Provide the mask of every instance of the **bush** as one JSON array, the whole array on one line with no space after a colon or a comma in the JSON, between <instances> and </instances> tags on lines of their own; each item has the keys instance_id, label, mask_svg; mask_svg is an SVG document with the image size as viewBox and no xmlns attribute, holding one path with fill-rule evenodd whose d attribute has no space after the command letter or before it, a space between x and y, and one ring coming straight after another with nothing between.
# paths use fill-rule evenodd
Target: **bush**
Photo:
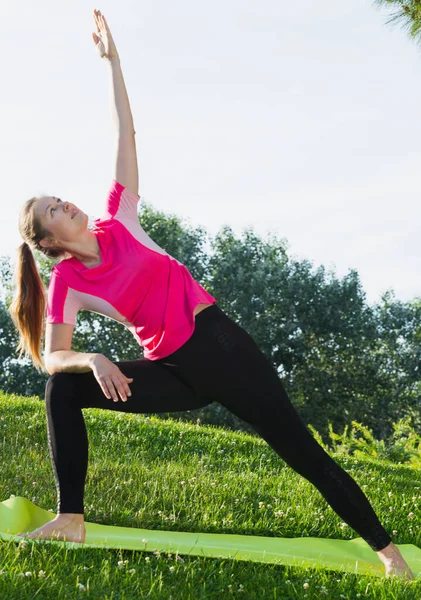
<instances>
[{"instance_id":1,"label":"bush","mask_svg":"<svg viewBox=\"0 0 421 600\"><path fill-rule=\"evenodd\" d=\"M370 457L382 460L386 460L421 468L421 437L414 429L411 423L411 419L407 417L393 424L393 433L385 440L378 440L374 438L372 430L360 423L352 421L351 427L345 426L342 434L334 432L330 421L328 427L330 444L324 444L321 436L312 426L308 426L316 439L324 448L340 455L360 457Z\"/></svg>"}]
</instances>

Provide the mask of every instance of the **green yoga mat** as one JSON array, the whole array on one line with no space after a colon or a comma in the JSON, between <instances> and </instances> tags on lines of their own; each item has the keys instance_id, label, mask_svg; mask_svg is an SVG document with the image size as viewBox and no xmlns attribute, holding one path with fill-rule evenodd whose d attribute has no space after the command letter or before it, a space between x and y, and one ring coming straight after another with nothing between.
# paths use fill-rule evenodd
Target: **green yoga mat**
<instances>
[{"instance_id":1,"label":"green yoga mat","mask_svg":"<svg viewBox=\"0 0 421 600\"><path fill-rule=\"evenodd\" d=\"M197 533L151 530L86 523L86 540L82 547L125 549L167 553L177 553L181 555L202 556L306 567L313 567L384 576L384 568L379 558L363 539L359 538L350 541L313 538L286 538L225 534ZM16 534L34 530L54 518L54 514L38 507L23 497L14 497L0 503L0 538L4 540L23 541ZM403 544L398 547L416 577L421 575L421 549L411 544ZM34 541L37 544L57 544L72 548L80 548L81 544L56 541Z\"/></svg>"}]
</instances>

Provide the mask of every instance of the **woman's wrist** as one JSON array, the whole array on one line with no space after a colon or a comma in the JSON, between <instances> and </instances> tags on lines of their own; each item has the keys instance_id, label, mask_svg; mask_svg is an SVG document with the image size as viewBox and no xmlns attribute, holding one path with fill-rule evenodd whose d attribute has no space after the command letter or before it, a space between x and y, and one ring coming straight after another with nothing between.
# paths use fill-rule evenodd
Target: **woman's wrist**
<instances>
[{"instance_id":1,"label":"woman's wrist","mask_svg":"<svg viewBox=\"0 0 421 600\"><path fill-rule=\"evenodd\" d=\"M106 61L110 63L111 64L116 63L120 63L120 59L119 55L113 55L115 56L108 57L104 57Z\"/></svg>"},{"instance_id":2,"label":"woman's wrist","mask_svg":"<svg viewBox=\"0 0 421 600\"><path fill-rule=\"evenodd\" d=\"M91 370L93 370L95 363L95 361L97 361L99 357L104 356L103 354L99 353L92 353L87 355L88 357L87 363Z\"/></svg>"}]
</instances>

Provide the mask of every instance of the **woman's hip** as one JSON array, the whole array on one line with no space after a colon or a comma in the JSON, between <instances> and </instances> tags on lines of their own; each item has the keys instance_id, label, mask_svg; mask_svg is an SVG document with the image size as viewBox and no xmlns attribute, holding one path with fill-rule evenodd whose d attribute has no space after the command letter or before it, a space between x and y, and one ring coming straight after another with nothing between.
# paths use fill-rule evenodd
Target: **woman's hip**
<instances>
[{"instance_id":1,"label":"woman's hip","mask_svg":"<svg viewBox=\"0 0 421 600\"><path fill-rule=\"evenodd\" d=\"M240 325L235 322L221 309L216 304L199 313L196 317L195 329L191 337L178 349L170 355L156 361L167 368L176 370L179 376L188 379L190 383L198 393L210 395L212 400L219 401L222 392L226 395L241 394L251 390L255 393L263 386L274 386L278 389L282 385L276 370L260 349L254 340Z\"/></svg>"}]
</instances>

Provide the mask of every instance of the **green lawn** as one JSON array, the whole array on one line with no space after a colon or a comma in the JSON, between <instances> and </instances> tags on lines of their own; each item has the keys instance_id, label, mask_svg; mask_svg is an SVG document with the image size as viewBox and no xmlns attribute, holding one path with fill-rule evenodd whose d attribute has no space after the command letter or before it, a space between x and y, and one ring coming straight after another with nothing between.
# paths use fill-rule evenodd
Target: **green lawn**
<instances>
[{"instance_id":1,"label":"green lawn","mask_svg":"<svg viewBox=\"0 0 421 600\"><path fill-rule=\"evenodd\" d=\"M313 486L292 471L263 440L243 433L144 416L128 415L88 409L85 413L90 443L90 460L85 497L86 521L149 529L291 537L310 536L351 540L358 535L348 527L343 527L340 520ZM169 555L138 551L121 551L84 548L73 550L56 545L42 546L32 543L1 542L0 547L0 599L65 598L199 600L230 598L254 599L325 598L353 600L363 598L415 600L421 598L421 582L405 582L324 570L295 568L232 560ZM2 473L0 484L0 502L13 495L24 496L42 508L56 510L56 491L48 453L44 402L0 393L0 430ZM371 460L335 457L363 488L396 544L409 543L421 546L420 516L421 478L419 471L409 467Z\"/></svg>"}]
</instances>

